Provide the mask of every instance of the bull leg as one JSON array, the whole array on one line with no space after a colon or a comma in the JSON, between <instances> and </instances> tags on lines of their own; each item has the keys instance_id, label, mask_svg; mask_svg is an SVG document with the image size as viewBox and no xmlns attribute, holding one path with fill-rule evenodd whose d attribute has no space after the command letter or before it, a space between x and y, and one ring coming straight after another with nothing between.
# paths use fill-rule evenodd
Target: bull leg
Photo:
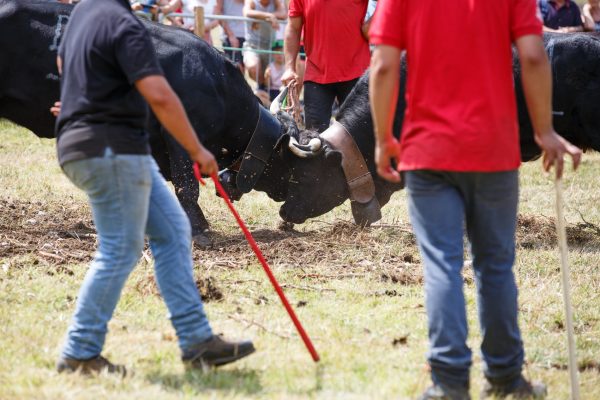
<instances>
[{"instance_id":1,"label":"bull leg","mask_svg":"<svg viewBox=\"0 0 600 400\"><path fill-rule=\"evenodd\" d=\"M202 247L210 246L212 243L206 234L209 224L198 204L199 192L199 183L195 178L193 172L193 164L184 149L177 143L173 139L169 138L168 143L170 157L171 176L177 198L185 211L190 221L194 243Z\"/></svg>"}]
</instances>

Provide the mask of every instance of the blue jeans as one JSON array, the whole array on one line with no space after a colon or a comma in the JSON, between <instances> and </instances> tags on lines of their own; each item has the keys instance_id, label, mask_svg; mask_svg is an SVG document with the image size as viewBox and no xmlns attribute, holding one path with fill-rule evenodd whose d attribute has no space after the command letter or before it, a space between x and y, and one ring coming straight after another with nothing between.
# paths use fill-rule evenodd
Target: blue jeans
<instances>
[{"instance_id":1,"label":"blue jeans","mask_svg":"<svg viewBox=\"0 0 600 400\"><path fill-rule=\"evenodd\" d=\"M463 237L465 225L470 244L475 278L482 340L481 348L485 375L491 381L500 383L509 382L520 375L524 357L523 347L517 320L517 288L512 270L515 254L514 240L518 199L518 171L491 173L466 173L418 170L405 172L404 176L409 200L409 211L425 270L425 287L430 347L428 358L434 382L454 386L468 386L471 351L466 344L468 332L461 271L463 266Z\"/></svg>"},{"instance_id":2,"label":"blue jeans","mask_svg":"<svg viewBox=\"0 0 600 400\"><path fill-rule=\"evenodd\" d=\"M108 149L105 156L69 162L63 166L64 172L76 186L86 192L91 205L99 243L97 251L80 289L75 313L68 330L62 356L77 359L88 359L101 354L107 330L107 323L111 318L126 280L139 259L144 245L144 235L148 236L151 249L155 259L155 273L157 284L169 310L170 318L178 336L180 348L184 350L211 337L212 333L193 277L191 247L191 227L188 219L174 195L168 187L152 157L143 155L115 155Z\"/></svg>"}]
</instances>

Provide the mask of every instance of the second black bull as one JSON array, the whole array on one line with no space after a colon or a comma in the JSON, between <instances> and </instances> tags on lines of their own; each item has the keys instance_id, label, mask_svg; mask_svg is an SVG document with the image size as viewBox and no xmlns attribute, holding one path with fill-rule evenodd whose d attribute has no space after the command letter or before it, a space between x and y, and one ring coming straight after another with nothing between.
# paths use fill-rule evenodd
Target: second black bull
<instances>
[{"instance_id":1,"label":"second black bull","mask_svg":"<svg viewBox=\"0 0 600 400\"><path fill-rule=\"evenodd\" d=\"M378 177L374 161L374 135L368 97L368 71L361 78L341 108L337 119L339 123L328 130L340 130L340 124L354 140L373 179L374 189L372 198L355 199L356 194L351 191L352 181L342 166L343 156L338 147L328 139L332 136L326 131L320 135L303 133L305 143L312 138L319 137L321 144L317 151L307 154L305 159L294 159L286 201L280 209L280 215L286 222L299 223L327 212L351 197L355 221L360 224L369 224L381 218L377 210L373 211L374 206L385 205L395 191L402 189L402 185L388 182ZM553 70L553 105L555 130L561 135L580 148L600 151L600 36L592 34L546 34L544 40ZM534 141L532 127L528 114L521 85L519 61L514 57L514 77L517 99L522 161L534 160L540 156L541 151ZM399 133L401 129L406 105L404 99L406 76L406 66L403 62L401 73L400 89L393 131Z\"/></svg>"}]
</instances>

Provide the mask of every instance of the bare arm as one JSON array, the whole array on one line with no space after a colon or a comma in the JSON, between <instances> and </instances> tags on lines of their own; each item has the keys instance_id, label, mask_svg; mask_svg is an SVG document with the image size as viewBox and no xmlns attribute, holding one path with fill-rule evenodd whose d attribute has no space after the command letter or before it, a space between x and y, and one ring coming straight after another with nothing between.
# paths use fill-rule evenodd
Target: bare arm
<instances>
[{"instance_id":1,"label":"bare arm","mask_svg":"<svg viewBox=\"0 0 600 400\"><path fill-rule=\"evenodd\" d=\"M275 2L275 10L274 14L277 19L283 20L287 18L287 12L286 8L281 0L274 0Z\"/></svg>"},{"instance_id":2,"label":"bare arm","mask_svg":"<svg viewBox=\"0 0 600 400\"><path fill-rule=\"evenodd\" d=\"M300 47L301 34L303 25L303 21L302 17L290 17L285 30L284 39L284 49L285 71L282 77L282 84L287 85L293 81L300 83L296 68L296 61Z\"/></svg>"},{"instance_id":3,"label":"bare arm","mask_svg":"<svg viewBox=\"0 0 600 400\"><path fill-rule=\"evenodd\" d=\"M535 140L543 152L543 167L547 172L556 162L556 177L562 176L564 162L563 158L566 153L572 157L574 170L578 167L581 157L581 150L564 139L555 132L552 122L552 90L551 69L541 37L534 35L527 35L520 38L516 41L522 72L522 82L528 109L534 130Z\"/></svg>"},{"instance_id":4,"label":"bare arm","mask_svg":"<svg viewBox=\"0 0 600 400\"><path fill-rule=\"evenodd\" d=\"M252 18L264 20L274 22L272 21L276 21L276 16L272 13L256 10L255 5L253 0L245 0L243 11L243 15L248 18Z\"/></svg>"},{"instance_id":5,"label":"bare arm","mask_svg":"<svg viewBox=\"0 0 600 400\"><path fill-rule=\"evenodd\" d=\"M229 40L230 45L233 47L239 47L239 42L237 38L230 27L227 21L221 20L219 22L225 34ZM214 15L224 15L224 7L223 0L217 0L214 11Z\"/></svg>"},{"instance_id":6,"label":"bare arm","mask_svg":"<svg viewBox=\"0 0 600 400\"><path fill-rule=\"evenodd\" d=\"M400 156L399 145L392 132L399 87L399 74L401 50L392 46L380 45L375 50L372 57L370 69L369 95L376 139L375 159L378 174L385 179L394 182L400 182L399 172L391 167L391 160L399 161Z\"/></svg>"},{"instance_id":7,"label":"bare arm","mask_svg":"<svg viewBox=\"0 0 600 400\"><path fill-rule=\"evenodd\" d=\"M586 31L594 31L595 29L595 25L593 17L591 13L589 4L585 4L583 7L582 11L582 15L584 20L584 26Z\"/></svg>"},{"instance_id":8,"label":"bare arm","mask_svg":"<svg viewBox=\"0 0 600 400\"><path fill-rule=\"evenodd\" d=\"M168 14L174 12L182 6L181 0L167 0L169 1L162 2L159 8L161 13L166 14Z\"/></svg>"},{"instance_id":9,"label":"bare arm","mask_svg":"<svg viewBox=\"0 0 600 400\"><path fill-rule=\"evenodd\" d=\"M189 121L181 102L164 77L159 75L151 75L134 82L137 89L149 104L157 118L167 130L182 146L189 154L192 160L199 163L201 167L201 173L209 175L218 172L218 167L214 157L199 141L197 136Z\"/></svg>"}]
</instances>

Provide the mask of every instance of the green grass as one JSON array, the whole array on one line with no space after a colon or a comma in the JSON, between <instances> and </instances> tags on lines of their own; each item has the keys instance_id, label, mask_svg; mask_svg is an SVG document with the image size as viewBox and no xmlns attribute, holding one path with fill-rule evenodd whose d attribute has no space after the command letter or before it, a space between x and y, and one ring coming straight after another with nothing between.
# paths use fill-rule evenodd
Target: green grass
<instances>
[{"instance_id":1,"label":"green grass","mask_svg":"<svg viewBox=\"0 0 600 400\"><path fill-rule=\"evenodd\" d=\"M108 376L92 378L58 375L53 368L87 263L58 264L39 255L47 236L31 236L31 251L0 257L0 399L248 399L392 399L414 398L429 384L424 355L427 347L426 328L419 259L407 219L405 194L399 191L384 209L381 226L363 230L353 228L348 204L297 228L295 233L278 232L278 206L261 193L251 193L236 205L247 221L293 305L305 301L306 305L295 308L323 359L318 367L312 362L261 269L224 206L209 190L203 191L200 201L218 237L216 249L195 252L197 277L211 277L225 298L205 304L215 331L232 338L253 338L258 351L250 358L207 374L185 372L181 365L175 336L166 316L166 308L151 285L152 265L143 259L129 279L111 324L104 354L134 371L134 375L123 380ZM548 383L551 399L568 399L568 381L566 344L557 247L546 242L520 249L515 269L520 289L521 326L527 351L527 375ZM71 225L75 214L85 221L90 219L85 197L63 177L56 161L53 141L38 139L25 130L0 121L0 201L7 200L48 212L52 221ZM579 363L596 366L600 355L600 273L597 268L600 254L599 235L593 240L571 246L570 258ZM570 227L582 222L581 214L589 224L600 225L599 155L587 154L579 174L568 173L565 182L566 217ZM554 216L552 179L543 175L538 161L523 166L520 212L542 222ZM465 285L471 331L469 343L474 351L473 392L476 397L482 383L473 282ZM17 213L0 222L0 246L18 237L27 227L28 216ZM580 375L583 399L600 399L600 370L586 370Z\"/></svg>"}]
</instances>

